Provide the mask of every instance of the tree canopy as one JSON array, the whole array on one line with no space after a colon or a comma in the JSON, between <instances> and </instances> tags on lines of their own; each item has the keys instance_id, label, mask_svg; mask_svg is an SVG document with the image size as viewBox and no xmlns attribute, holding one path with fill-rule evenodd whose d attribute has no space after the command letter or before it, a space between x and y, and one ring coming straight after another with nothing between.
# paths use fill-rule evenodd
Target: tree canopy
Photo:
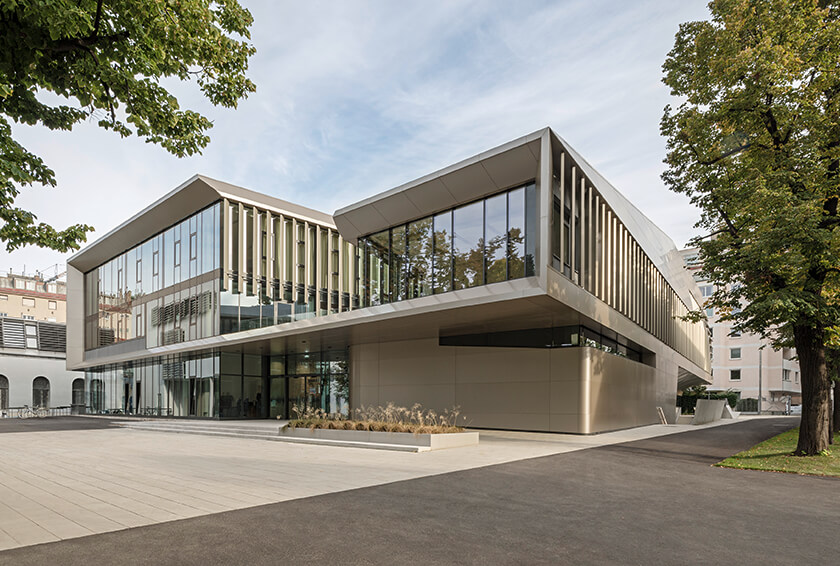
<instances>
[{"instance_id":1,"label":"tree canopy","mask_svg":"<svg viewBox=\"0 0 840 566\"><path fill-rule=\"evenodd\" d=\"M705 272L717 289L708 304L734 322L734 329L758 333L771 339L776 346L796 344L802 372L803 417L797 454L815 454L827 446L829 383L825 362L826 331L840 320L840 303L837 291L840 280L840 179L840 8L834 0L713 0L709 5L711 20L682 24L663 67L664 81L680 101L676 108L666 107L660 127L667 140L665 183L676 192L686 194L702 211L698 225L707 233L693 243L699 246Z\"/></svg>"},{"instance_id":2,"label":"tree canopy","mask_svg":"<svg viewBox=\"0 0 840 566\"><path fill-rule=\"evenodd\" d=\"M176 98L160 82L170 78L196 82L204 96L215 105L233 107L256 88L245 73L254 48L248 41L252 15L234 0L0 0L0 240L8 251L31 244L63 251L77 249L91 227L80 223L61 230L37 221L35 214L14 205L22 187L34 185L56 186L56 175L43 160L14 140L11 124L41 125L54 130L70 130L79 122L90 119L123 137L136 135L180 157L199 153L209 142L208 132L213 123L197 112L181 108Z\"/></svg>"}]
</instances>

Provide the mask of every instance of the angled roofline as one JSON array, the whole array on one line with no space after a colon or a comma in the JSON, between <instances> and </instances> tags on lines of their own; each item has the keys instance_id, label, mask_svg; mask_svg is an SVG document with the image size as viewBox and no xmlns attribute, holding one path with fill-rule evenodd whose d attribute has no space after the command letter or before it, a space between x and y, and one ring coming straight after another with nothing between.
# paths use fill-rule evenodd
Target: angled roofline
<instances>
[{"instance_id":1,"label":"angled roofline","mask_svg":"<svg viewBox=\"0 0 840 566\"><path fill-rule=\"evenodd\" d=\"M332 217L328 214L205 176L197 174L123 222L69 258L67 264L84 273L106 262L127 250L132 248L191 215L222 199L227 199L288 215L317 224L334 227Z\"/></svg>"}]
</instances>

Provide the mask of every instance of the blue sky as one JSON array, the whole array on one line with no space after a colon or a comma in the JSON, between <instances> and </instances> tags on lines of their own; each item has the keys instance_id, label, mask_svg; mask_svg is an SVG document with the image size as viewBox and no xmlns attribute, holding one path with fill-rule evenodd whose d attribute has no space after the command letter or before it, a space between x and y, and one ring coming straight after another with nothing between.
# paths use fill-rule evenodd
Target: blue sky
<instances>
[{"instance_id":1,"label":"blue sky","mask_svg":"<svg viewBox=\"0 0 840 566\"><path fill-rule=\"evenodd\" d=\"M681 22L707 18L704 0L603 0L538 2L426 0L419 2L372 1L290 2L240 0L253 12L252 41L257 49L249 73L258 90L236 110L214 108L202 100L195 85L172 85L183 106L203 111L214 123L211 144L202 155L179 160L158 147L133 139L122 139L87 122L69 133L55 133L42 128L16 126L13 131L27 148L44 158L57 174L58 189L27 188L18 202L57 227L83 221L94 226L93 241L194 174L200 173L328 212L403 183L546 126L551 126L682 247L693 234L697 213L684 198L667 191L659 177L665 150L658 126L665 105L673 102L661 80L661 66ZM0 250L0 269L33 272L64 261L67 256L34 247L10 253Z\"/></svg>"}]
</instances>

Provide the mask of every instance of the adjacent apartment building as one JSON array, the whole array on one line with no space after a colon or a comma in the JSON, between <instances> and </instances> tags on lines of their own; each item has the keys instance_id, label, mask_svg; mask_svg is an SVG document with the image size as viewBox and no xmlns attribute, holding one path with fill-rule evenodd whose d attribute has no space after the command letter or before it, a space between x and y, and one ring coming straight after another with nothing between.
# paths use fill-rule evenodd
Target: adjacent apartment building
<instances>
[{"instance_id":1,"label":"adjacent apartment building","mask_svg":"<svg viewBox=\"0 0 840 566\"><path fill-rule=\"evenodd\" d=\"M0 418L16 414L14 409L25 406L66 407L78 412L84 411L84 373L67 370L65 357L66 343L65 313L66 309L65 283L56 278L46 279L41 276L9 273L0 276Z\"/></svg>"},{"instance_id":2,"label":"adjacent apartment building","mask_svg":"<svg viewBox=\"0 0 840 566\"><path fill-rule=\"evenodd\" d=\"M790 407L801 404L800 371L794 348L775 349L758 335L733 331L731 322L722 322L713 308L706 308L712 340L712 385L708 389L718 391L731 390L739 392L741 400L737 406L738 410L768 412L781 414L789 411ZM681 251L687 268L699 285L701 296L705 299L714 293L714 286L704 277L697 247Z\"/></svg>"},{"instance_id":3,"label":"adjacent apartment building","mask_svg":"<svg viewBox=\"0 0 840 566\"><path fill-rule=\"evenodd\" d=\"M345 414L362 405L421 405L439 410L458 405L470 426L589 434L658 422L658 406L672 419L678 389L712 381L707 325L680 320L679 315L698 307L699 291L671 240L601 176L563 139L547 128L328 214L209 178L195 176L68 260L68 368L85 371L85 396L88 411L205 418L286 418L306 406Z\"/></svg>"}]
</instances>

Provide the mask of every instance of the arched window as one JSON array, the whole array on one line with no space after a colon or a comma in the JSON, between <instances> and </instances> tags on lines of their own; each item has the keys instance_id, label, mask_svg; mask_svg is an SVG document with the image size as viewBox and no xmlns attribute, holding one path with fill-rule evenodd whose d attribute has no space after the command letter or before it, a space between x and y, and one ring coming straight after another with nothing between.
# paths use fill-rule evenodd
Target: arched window
<instances>
[{"instance_id":1,"label":"arched window","mask_svg":"<svg viewBox=\"0 0 840 566\"><path fill-rule=\"evenodd\" d=\"M0 410L8 409L9 397L9 384L8 380L4 375L0 375Z\"/></svg>"},{"instance_id":2,"label":"arched window","mask_svg":"<svg viewBox=\"0 0 840 566\"><path fill-rule=\"evenodd\" d=\"M84 412L85 400L85 383L83 378L78 378L72 381L72 404L71 411L76 414Z\"/></svg>"},{"instance_id":3,"label":"arched window","mask_svg":"<svg viewBox=\"0 0 840 566\"><path fill-rule=\"evenodd\" d=\"M48 409L50 400L50 382L46 377L41 376L34 378L33 382L32 407L44 407Z\"/></svg>"}]
</instances>

